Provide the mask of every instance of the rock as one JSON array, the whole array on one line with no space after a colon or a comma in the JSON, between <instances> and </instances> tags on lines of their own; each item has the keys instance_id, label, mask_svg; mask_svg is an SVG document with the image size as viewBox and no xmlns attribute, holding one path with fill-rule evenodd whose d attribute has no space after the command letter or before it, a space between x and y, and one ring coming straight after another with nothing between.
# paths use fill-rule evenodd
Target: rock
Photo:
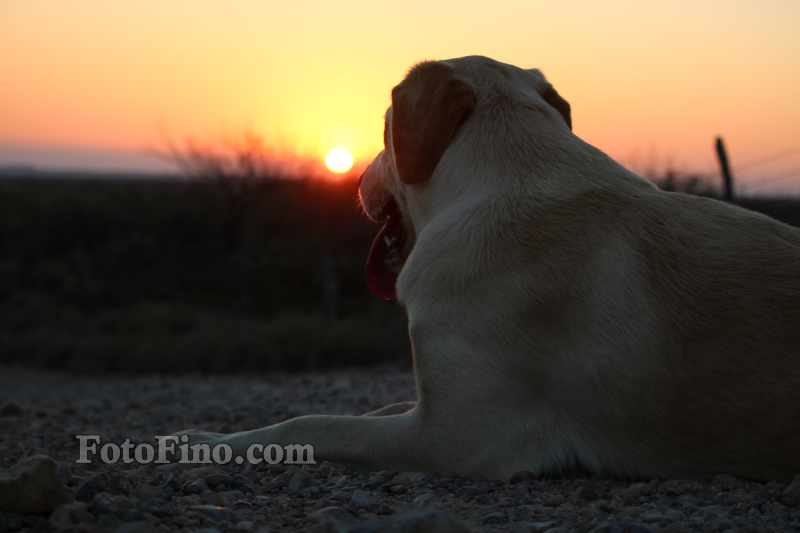
<instances>
[{"instance_id":1,"label":"rock","mask_svg":"<svg viewBox=\"0 0 800 533\"><path fill-rule=\"evenodd\" d=\"M616 521L608 527L608 533L650 533L653 531L646 525L627 520L619 520Z\"/></svg>"},{"instance_id":2,"label":"rock","mask_svg":"<svg viewBox=\"0 0 800 533\"><path fill-rule=\"evenodd\" d=\"M527 471L520 471L511 476L509 483L512 484L518 484L516 483L531 481L536 480L536 476L533 472Z\"/></svg>"},{"instance_id":3,"label":"rock","mask_svg":"<svg viewBox=\"0 0 800 533\"><path fill-rule=\"evenodd\" d=\"M217 404L211 404L204 407L198 412L198 416L205 422L214 421L221 421L227 419L227 413L224 407Z\"/></svg>"},{"instance_id":4,"label":"rock","mask_svg":"<svg viewBox=\"0 0 800 533\"><path fill-rule=\"evenodd\" d=\"M600 499L600 495L593 489L585 485L578 487L576 492L577 496L582 499L586 501L591 501Z\"/></svg>"},{"instance_id":5,"label":"rock","mask_svg":"<svg viewBox=\"0 0 800 533\"><path fill-rule=\"evenodd\" d=\"M130 495L132 490L132 486L128 478L124 474L117 472L103 472L95 477L95 480L102 484L105 492L114 495Z\"/></svg>"},{"instance_id":6,"label":"rock","mask_svg":"<svg viewBox=\"0 0 800 533\"><path fill-rule=\"evenodd\" d=\"M236 528L240 531L245 532L249 532L254 530L254 526L253 522L247 521L241 521L236 524Z\"/></svg>"},{"instance_id":7,"label":"rock","mask_svg":"<svg viewBox=\"0 0 800 533\"><path fill-rule=\"evenodd\" d=\"M432 479L430 475L424 473L406 472L398 475L391 480L391 485L401 485L406 486L420 483L425 484L430 483Z\"/></svg>"},{"instance_id":8,"label":"rock","mask_svg":"<svg viewBox=\"0 0 800 533\"><path fill-rule=\"evenodd\" d=\"M49 521L52 527L58 531L61 531L74 528L79 524L93 524L97 521L92 514L88 512L88 507L86 503L82 502L74 502L59 506L50 516Z\"/></svg>"},{"instance_id":9,"label":"rock","mask_svg":"<svg viewBox=\"0 0 800 533\"><path fill-rule=\"evenodd\" d=\"M205 491L209 490L207 483L202 479L200 479L195 481L188 484L183 490L184 493L188 495L191 494L200 494Z\"/></svg>"},{"instance_id":10,"label":"rock","mask_svg":"<svg viewBox=\"0 0 800 533\"><path fill-rule=\"evenodd\" d=\"M94 515L107 514L113 514L117 507L114 499L109 493L102 492L95 495L89 507L89 511Z\"/></svg>"},{"instance_id":11,"label":"rock","mask_svg":"<svg viewBox=\"0 0 800 533\"><path fill-rule=\"evenodd\" d=\"M237 491L226 491L217 493L219 497L228 500L234 501L243 497L244 493Z\"/></svg>"},{"instance_id":12,"label":"rock","mask_svg":"<svg viewBox=\"0 0 800 533\"><path fill-rule=\"evenodd\" d=\"M205 477L204 480L209 487L216 487L219 485L223 485L227 488L231 487L232 479L231 477L223 474L212 474Z\"/></svg>"},{"instance_id":13,"label":"rock","mask_svg":"<svg viewBox=\"0 0 800 533\"><path fill-rule=\"evenodd\" d=\"M205 490L199 495L201 500L205 503L219 507L223 506L224 503L221 497L216 493L210 490Z\"/></svg>"},{"instance_id":14,"label":"rock","mask_svg":"<svg viewBox=\"0 0 800 533\"><path fill-rule=\"evenodd\" d=\"M235 474L231 479L231 483L230 487L233 489L240 489L247 485L251 485L250 480L239 474Z\"/></svg>"},{"instance_id":15,"label":"rock","mask_svg":"<svg viewBox=\"0 0 800 533\"><path fill-rule=\"evenodd\" d=\"M191 509L196 512L201 513L216 521L221 522L225 521L233 523L234 519L234 513L228 509L211 505L201 505L199 506L192 506Z\"/></svg>"},{"instance_id":16,"label":"rock","mask_svg":"<svg viewBox=\"0 0 800 533\"><path fill-rule=\"evenodd\" d=\"M196 481L204 478L210 475L214 474L225 475L225 473L216 466L207 466L205 467L195 468L184 471L182 475L183 479L187 481Z\"/></svg>"},{"instance_id":17,"label":"rock","mask_svg":"<svg viewBox=\"0 0 800 533\"><path fill-rule=\"evenodd\" d=\"M91 502L95 495L105 491L104 487L100 482L93 478L89 478L84 480L75 490L75 500L86 502Z\"/></svg>"},{"instance_id":18,"label":"rock","mask_svg":"<svg viewBox=\"0 0 800 533\"><path fill-rule=\"evenodd\" d=\"M418 496L412 500L411 505L423 506L427 504L434 496L433 494L423 494L419 496Z\"/></svg>"},{"instance_id":19,"label":"rock","mask_svg":"<svg viewBox=\"0 0 800 533\"><path fill-rule=\"evenodd\" d=\"M371 512L377 508L377 502L367 493L360 490L356 490L353 495L347 508L347 511L354 513L362 509L366 510L367 512Z\"/></svg>"},{"instance_id":20,"label":"rock","mask_svg":"<svg viewBox=\"0 0 800 533\"><path fill-rule=\"evenodd\" d=\"M518 522L513 525L511 529L511 533L539 533L547 530L553 527L555 523L554 521L547 521L543 522Z\"/></svg>"},{"instance_id":21,"label":"rock","mask_svg":"<svg viewBox=\"0 0 800 533\"><path fill-rule=\"evenodd\" d=\"M787 503L791 506L795 506L800 505L800 475L797 475L794 479L784 491L782 497L787 499Z\"/></svg>"},{"instance_id":22,"label":"rock","mask_svg":"<svg viewBox=\"0 0 800 533\"><path fill-rule=\"evenodd\" d=\"M485 524L496 524L508 521L507 515L504 512L498 511L487 515L481 520Z\"/></svg>"},{"instance_id":23,"label":"rock","mask_svg":"<svg viewBox=\"0 0 800 533\"><path fill-rule=\"evenodd\" d=\"M17 530L22 528L24 524L25 517L20 513L13 512L9 513L4 513L8 529Z\"/></svg>"},{"instance_id":24,"label":"rock","mask_svg":"<svg viewBox=\"0 0 800 533\"><path fill-rule=\"evenodd\" d=\"M288 486L289 490L301 491L306 488L312 485L313 481L310 475L306 472L302 470L298 470L292 477L290 481Z\"/></svg>"},{"instance_id":25,"label":"rock","mask_svg":"<svg viewBox=\"0 0 800 533\"><path fill-rule=\"evenodd\" d=\"M159 493L161 491L160 487L142 483L136 483L132 488L131 493L136 497L143 500L155 498Z\"/></svg>"},{"instance_id":26,"label":"rock","mask_svg":"<svg viewBox=\"0 0 800 533\"><path fill-rule=\"evenodd\" d=\"M678 521L678 519L670 516L665 515L657 511L649 511L639 515L639 519L646 523L650 524L657 523L659 524L664 523L670 523Z\"/></svg>"},{"instance_id":27,"label":"rock","mask_svg":"<svg viewBox=\"0 0 800 533\"><path fill-rule=\"evenodd\" d=\"M234 510L234 522L239 523L237 522L248 520L252 521L253 519L257 518L256 512L248 508L242 508Z\"/></svg>"},{"instance_id":28,"label":"rock","mask_svg":"<svg viewBox=\"0 0 800 533\"><path fill-rule=\"evenodd\" d=\"M41 517L37 517L34 525L31 529L31 533L54 533L55 530L49 522L49 521Z\"/></svg>"},{"instance_id":29,"label":"rock","mask_svg":"<svg viewBox=\"0 0 800 533\"><path fill-rule=\"evenodd\" d=\"M405 486L401 485L394 485L390 487L390 492L395 495L404 494L408 492L408 490Z\"/></svg>"},{"instance_id":30,"label":"rock","mask_svg":"<svg viewBox=\"0 0 800 533\"><path fill-rule=\"evenodd\" d=\"M147 521L139 521L126 524L117 529L115 533L156 533L157 530L153 524Z\"/></svg>"},{"instance_id":31,"label":"rock","mask_svg":"<svg viewBox=\"0 0 800 533\"><path fill-rule=\"evenodd\" d=\"M476 496L475 497L473 501L481 505L491 505L495 503L491 496L487 494L480 494Z\"/></svg>"},{"instance_id":32,"label":"rock","mask_svg":"<svg viewBox=\"0 0 800 533\"><path fill-rule=\"evenodd\" d=\"M116 495L112 497L117 507L121 508L134 509L136 508L136 502L131 498L127 496L123 495Z\"/></svg>"},{"instance_id":33,"label":"rock","mask_svg":"<svg viewBox=\"0 0 800 533\"><path fill-rule=\"evenodd\" d=\"M390 524L393 522L397 524L400 531L417 532L458 533L468 533L469 529L466 524L454 515L434 508L421 508L410 506L402 513L378 523L387 522Z\"/></svg>"},{"instance_id":34,"label":"rock","mask_svg":"<svg viewBox=\"0 0 800 533\"><path fill-rule=\"evenodd\" d=\"M186 481L182 478L180 474L174 472L168 474L162 481L160 485L163 489L169 488L176 492L182 491L182 488Z\"/></svg>"},{"instance_id":35,"label":"rock","mask_svg":"<svg viewBox=\"0 0 800 533\"><path fill-rule=\"evenodd\" d=\"M736 525L733 520L727 519L715 519L707 521L704 527L704 531L709 532L722 532L726 530L736 530Z\"/></svg>"},{"instance_id":36,"label":"rock","mask_svg":"<svg viewBox=\"0 0 800 533\"><path fill-rule=\"evenodd\" d=\"M665 494L669 496L679 496L688 493L693 493L702 491L703 488L701 484L690 480L678 479L664 482L659 485L658 492L661 494Z\"/></svg>"},{"instance_id":37,"label":"rock","mask_svg":"<svg viewBox=\"0 0 800 533\"><path fill-rule=\"evenodd\" d=\"M68 486L72 479L72 475L71 470L68 464L64 462L59 462L57 465L57 469L61 475L63 483Z\"/></svg>"},{"instance_id":38,"label":"rock","mask_svg":"<svg viewBox=\"0 0 800 533\"><path fill-rule=\"evenodd\" d=\"M562 494L557 494L553 496L555 497L545 499L542 503L543 506L548 507L557 507L565 502L565 498Z\"/></svg>"},{"instance_id":39,"label":"rock","mask_svg":"<svg viewBox=\"0 0 800 533\"><path fill-rule=\"evenodd\" d=\"M764 513L777 514L781 514L785 513L788 509L788 507L783 505L778 502L774 502L770 503L761 505L761 512Z\"/></svg>"},{"instance_id":40,"label":"rock","mask_svg":"<svg viewBox=\"0 0 800 533\"><path fill-rule=\"evenodd\" d=\"M320 494L320 490L316 487L312 486L306 488L301 491L300 490L301 495L305 498L315 498L319 496Z\"/></svg>"},{"instance_id":41,"label":"rock","mask_svg":"<svg viewBox=\"0 0 800 533\"><path fill-rule=\"evenodd\" d=\"M389 515L394 513L394 509L393 509L389 506L385 504L382 504L374 511L376 515Z\"/></svg>"},{"instance_id":42,"label":"rock","mask_svg":"<svg viewBox=\"0 0 800 533\"><path fill-rule=\"evenodd\" d=\"M652 494L657 491L657 487L651 484L643 483L638 483L630 486L629 490L632 495L637 498L641 496L647 496Z\"/></svg>"},{"instance_id":43,"label":"rock","mask_svg":"<svg viewBox=\"0 0 800 533\"><path fill-rule=\"evenodd\" d=\"M72 490L66 486L54 460L48 456L40 455L35 455L8 469L0 471L0 511L25 513L25 514L50 512L61 505L73 502L75 498Z\"/></svg>"},{"instance_id":44,"label":"rock","mask_svg":"<svg viewBox=\"0 0 800 533\"><path fill-rule=\"evenodd\" d=\"M104 530L115 530L124 524L115 514L101 514L98 518L97 525Z\"/></svg>"},{"instance_id":45,"label":"rock","mask_svg":"<svg viewBox=\"0 0 800 533\"><path fill-rule=\"evenodd\" d=\"M723 474L715 477L712 482L712 486L715 492L735 490L742 487L743 483L733 476L725 474Z\"/></svg>"},{"instance_id":46,"label":"rock","mask_svg":"<svg viewBox=\"0 0 800 533\"><path fill-rule=\"evenodd\" d=\"M308 514L308 518L316 522L320 522L328 519L332 517L339 517L346 514L346 512L343 508L339 507L327 507Z\"/></svg>"},{"instance_id":47,"label":"rock","mask_svg":"<svg viewBox=\"0 0 800 533\"><path fill-rule=\"evenodd\" d=\"M17 416L22 414L23 410L21 406L17 403L12 400L8 400L0 404L0 416Z\"/></svg>"},{"instance_id":48,"label":"rock","mask_svg":"<svg viewBox=\"0 0 800 533\"><path fill-rule=\"evenodd\" d=\"M121 508L117 508L114 513L117 517L126 522L135 522L140 521L147 520L147 516L141 511L134 509Z\"/></svg>"},{"instance_id":49,"label":"rock","mask_svg":"<svg viewBox=\"0 0 800 533\"><path fill-rule=\"evenodd\" d=\"M456 492L455 496L462 499L466 502L472 501L476 496L488 493L487 489L483 488L479 488L474 486L463 486Z\"/></svg>"}]
</instances>

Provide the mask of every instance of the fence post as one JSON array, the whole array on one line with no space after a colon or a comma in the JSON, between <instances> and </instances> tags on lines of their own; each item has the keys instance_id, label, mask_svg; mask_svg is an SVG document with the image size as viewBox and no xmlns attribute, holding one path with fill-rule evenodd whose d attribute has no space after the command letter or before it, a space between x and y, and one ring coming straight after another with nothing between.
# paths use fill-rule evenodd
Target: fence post
<instances>
[{"instance_id":1,"label":"fence post","mask_svg":"<svg viewBox=\"0 0 800 533\"><path fill-rule=\"evenodd\" d=\"M724 188L724 200L729 202L733 201L733 180L730 171L727 157L722 138L718 137L716 140L716 149L721 168Z\"/></svg>"}]
</instances>

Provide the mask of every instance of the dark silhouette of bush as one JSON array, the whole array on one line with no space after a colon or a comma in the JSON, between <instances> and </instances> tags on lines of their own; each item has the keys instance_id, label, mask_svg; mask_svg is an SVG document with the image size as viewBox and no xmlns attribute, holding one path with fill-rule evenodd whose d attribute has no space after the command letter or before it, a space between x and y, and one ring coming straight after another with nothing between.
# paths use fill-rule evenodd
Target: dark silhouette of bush
<instances>
[{"instance_id":1,"label":"dark silhouette of bush","mask_svg":"<svg viewBox=\"0 0 800 533\"><path fill-rule=\"evenodd\" d=\"M303 179L277 179L241 221L241 236L233 255L224 230L216 218L217 200L202 183L190 180L117 180L0 179L0 362L84 371L159 372L228 372L319 369L337 366L392 363L408 365L411 357L404 312L396 303L374 299L364 281L364 268L371 244L379 229L358 208L356 180L326 181ZM738 204L800 227L800 203L794 199L737 199ZM678 179L674 188L688 190Z\"/></svg>"}]
</instances>

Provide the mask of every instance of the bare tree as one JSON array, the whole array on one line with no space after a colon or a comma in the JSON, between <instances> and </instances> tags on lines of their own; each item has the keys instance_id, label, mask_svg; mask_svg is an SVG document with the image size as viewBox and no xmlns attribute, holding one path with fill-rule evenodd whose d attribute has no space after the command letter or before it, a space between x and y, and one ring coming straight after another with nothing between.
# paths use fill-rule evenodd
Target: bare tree
<instances>
[{"instance_id":1,"label":"bare tree","mask_svg":"<svg viewBox=\"0 0 800 533\"><path fill-rule=\"evenodd\" d=\"M227 249L231 252L236 252L240 249L245 219L251 211L271 190L276 182L296 176L303 172L303 161L282 157L274 150L267 147L260 136L247 132L236 138L223 141L220 148L214 148L187 138L182 148L168 141L166 156L173 161L190 177L209 187L218 201L220 229Z\"/></svg>"}]
</instances>

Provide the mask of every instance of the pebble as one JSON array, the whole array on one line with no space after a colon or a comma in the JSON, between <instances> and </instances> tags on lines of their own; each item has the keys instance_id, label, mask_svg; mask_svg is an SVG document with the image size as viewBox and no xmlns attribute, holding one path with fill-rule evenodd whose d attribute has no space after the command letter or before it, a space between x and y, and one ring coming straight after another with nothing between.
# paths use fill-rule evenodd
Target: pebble
<instances>
[{"instance_id":1,"label":"pebble","mask_svg":"<svg viewBox=\"0 0 800 533\"><path fill-rule=\"evenodd\" d=\"M8 400L0 404L0 415L5 417L10 416L17 416L23 414L23 410L21 406L16 402L12 400Z\"/></svg>"},{"instance_id":2,"label":"pebble","mask_svg":"<svg viewBox=\"0 0 800 533\"><path fill-rule=\"evenodd\" d=\"M205 503L216 506L223 506L223 499L216 493L210 490L205 490L199 494L201 500Z\"/></svg>"},{"instance_id":3,"label":"pebble","mask_svg":"<svg viewBox=\"0 0 800 533\"><path fill-rule=\"evenodd\" d=\"M75 493L75 499L79 501L88 502L92 501L95 495L101 492L104 492L104 486L97 480L93 478L85 479L77 487Z\"/></svg>"},{"instance_id":4,"label":"pebble","mask_svg":"<svg viewBox=\"0 0 800 533\"><path fill-rule=\"evenodd\" d=\"M218 485L222 485L227 488L231 487L232 480L231 476L223 474L210 474L203 479L209 487L217 487Z\"/></svg>"},{"instance_id":5,"label":"pebble","mask_svg":"<svg viewBox=\"0 0 800 533\"><path fill-rule=\"evenodd\" d=\"M64 465L55 468L61 480L90 498L71 509L42 514L0 512L0 533L51 533L59 530L50 520L68 520L74 531L94 532L161 533L178 530L191 531L361 533L429 531L511 531L515 533L591 533L652 532L800 531L800 478L762 484L723 475L710 480L648 479L625 480L587 474L543 477L520 471L511 478L515 483L486 480L478 472L442 476L416 472L359 472L351 466L327 463L300 467L287 465L189 465L77 464L78 448L64 445L64 434L100 434L104 442L154 442L153 436L171 434L178 428L193 427L207 431L241 431L276 423L305 413L359 415L388 404L414 400L414 382L412 374L386 369L335 371L317 374L240 376L119 376L89 377L3 368L0 372L0 388L19 405L34 407L0 420L13 421L0 444L0 468L11 468L27 450L39 450ZM211 397L234 416L201 424L194 406L205 405ZM333 396L330 385L343 378L351 385ZM186 490L196 482L200 490L192 494ZM38 410L50 413L46 418L37 417ZM175 416L150 416L168 412Z\"/></svg>"},{"instance_id":6,"label":"pebble","mask_svg":"<svg viewBox=\"0 0 800 533\"><path fill-rule=\"evenodd\" d=\"M59 462L57 465L57 469L61 475L63 483L68 486L69 486L73 476L72 475L71 470L68 464L64 462Z\"/></svg>"},{"instance_id":7,"label":"pebble","mask_svg":"<svg viewBox=\"0 0 800 533\"><path fill-rule=\"evenodd\" d=\"M75 498L72 491L64 483L56 462L50 457L42 455L35 455L8 469L0 470L0 511L26 513L43 513L52 511L58 506L72 502Z\"/></svg>"},{"instance_id":8,"label":"pebble","mask_svg":"<svg viewBox=\"0 0 800 533\"><path fill-rule=\"evenodd\" d=\"M183 490L184 493L188 495L191 494L200 494L206 491L210 490L208 485L202 478L193 482L187 484L187 485Z\"/></svg>"},{"instance_id":9,"label":"pebble","mask_svg":"<svg viewBox=\"0 0 800 533\"><path fill-rule=\"evenodd\" d=\"M298 470L292 477L288 485L289 490L300 491L309 487L312 483L312 479L310 475L306 472L302 470Z\"/></svg>"},{"instance_id":10,"label":"pebble","mask_svg":"<svg viewBox=\"0 0 800 533\"><path fill-rule=\"evenodd\" d=\"M799 473L783 492L783 497L787 499L786 505L797 506L800 502L800 475Z\"/></svg>"},{"instance_id":11,"label":"pebble","mask_svg":"<svg viewBox=\"0 0 800 533\"><path fill-rule=\"evenodd\" d=\"M92 502L89 507L89 509L94 515L107 514L113 514L117 507L115 500L109 493L102 492L95 495Z\"/></svg>"},{"instance_id":12,"label":"pebble","mask_svg":"<svg viewBox=\"0 0 800 533\"><path fill-rule=\"evenodd\" d=\"M49 518L49 522L56 530L61 531L73 528L79 524L92 524L96 523L96 518L88 510L88 505L84 502L73 502L59 506L53 511Z\"/></svg>"},{"instance_id":13,"label":"pebble","mask_svg":"<svg viewBox=\"0 0 800 533\"><path fill-rule=\"evenodd\" d=\"M211 505L200 505L191 507L192 510L196 512L202 513L216 521L234 522L234 516L233 512L226 508L223 508Z\"/></svg>"},{"instance_id":14,"label":"pebble","mask_svg":"<svg viewBox=\"0 0 800 533\"><path fill-rule=\"evenodd\" d=\"M399 474L391 480L392 485L401 485L406 486L414 484L426 484L431 481L431 477L429 474L416 472L408 472Z\"/></svg>"},{"instance_id":15,"label":"pebble","mask_svg":"<svg viewBox=\"0 0 800 533\"><path fill-rule=\"evenodd\" d=\"M225 473L216 466L207 466L203 467L193 468L184 471L181 476L187 481L196 481L204 478L210 475L214 474L218 474L225 475Z\"/></svg>"},{"instance_id":16,"label":"pebble","mask_svg":"<svg viewBox=\"0 0 800 533\"><path fill-rule=\"evenodd\" d=\"M140 499L151 499L156 497L161 491L160 487L147 484L138 483L133 486L131 491L132 495Z\"/></svg>"},{"instance_id":17,"label":"pebble","mask_svg":"<svg viewBox=\"0 0 800 533\"><path fill-rule=\"evenodd\" d=\"M516 484L537 479L536 475L532 472L528 471L522 471L516 473L511 477L509 482L512 484Z\"/></svg>"},{"instance_id":18,"label":"pebble","mask_svg":"<svg viewBox=\"0 0 800 533\"><path fill-rule=\"evenodd\" d=\"M362 509L366 510L368 512L375 510L378 506L376 501L367 493L360 490L356 490L353 495L347 508L347 512L356 512Z\"/></svg>"},{"instance_id":19,"label":"pebble","mask_svg":"<svg viewBox=\"0 0 800 533\"><path fill-rule=\"evenodd\" d=\"M108 493L114 495L130 495L132 490L131 482L128 479L124 474L117 472L102 472L94 478L97 481L103 486L103 490Z\"/></svg>"},{"instance_id":20,"label":"pebble","mask_svg":"<svg viewBox=\"0 0 800 533\"><path fill-rule=\"evenodd\" d=\"M658 488L658 493L673 496L679 496L687 493L700 492L703 488L701 484L694 481L682 479L675 479L677 480L666 481L660 484Z\"/></svg>"}]
</instances>

